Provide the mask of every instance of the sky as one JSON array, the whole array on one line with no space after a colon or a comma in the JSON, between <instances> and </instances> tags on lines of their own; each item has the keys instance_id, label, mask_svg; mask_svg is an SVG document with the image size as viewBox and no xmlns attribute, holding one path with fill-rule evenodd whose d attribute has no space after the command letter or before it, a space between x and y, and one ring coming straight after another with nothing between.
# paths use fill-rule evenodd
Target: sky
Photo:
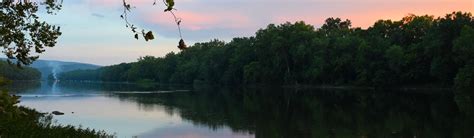
<instances>
[{"instance_id":1,"label":"sky","mask_svg":"<svg viewBox=\"0 0 474 138\"><path fill-rule=\"evenodd\" d=\"M380 19L387 19L398 20L409 14L443 16L454 11L474 12L474 0L175 0L176 15L182 19L181 26L184 40L190 45L196 42L204 42L214 39L219 39L228 42L235 37L244 37L253 36L258 29L264 28L269 24L279 24L287 22L304 21L318 28L323 24L325 19L331 17L338 17L351 20L353 27L367 28ZM127 0L135 7L129 15L130 22L144 29L153 31L155 35L155 40L146 42L142 39L138 40L134 39L131 31L125 27L125 22L120 17L123 11L122 0L65 0L62 9L55 15L40 14L43 20L49 23L60 26L63 33L55 47L46 49L46 52L40 55L40 59L70 61L89 63L100 65L110 65L136 61L139 57L147 55L161 57L170 52L179 52L177 45L180 38L172 15L164 12L165 6L158 0L157 5L153 6L153 0Z\"/></svg>"}]
</instances>

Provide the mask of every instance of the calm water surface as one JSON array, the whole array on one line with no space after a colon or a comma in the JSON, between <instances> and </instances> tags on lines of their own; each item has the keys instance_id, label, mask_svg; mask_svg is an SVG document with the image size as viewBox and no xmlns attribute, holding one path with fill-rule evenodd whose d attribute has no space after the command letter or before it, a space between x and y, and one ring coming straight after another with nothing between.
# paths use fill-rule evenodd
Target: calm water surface
<instances>
[{"instance_id":1,"label":"calm water surface","mask_svg":"<svg viewBox=\"0 0 474 138\"><path fill-rule=\"evenodd\" d=\"M368 90L331 90L309 89L269 88L230 88L191 86L148 85L87 83L71 82L46 82L30 83L23 82L14 84L10 89L11 92L22 96L20 104L43 112L60 111L66 114L62 116L54 116L58 124L68 124L102 130L120 137L198 137L341 137L474 137L474 105L472 101L473 96L466 94L461 94L443 90L386 90L382 91Z\"/></svg>"}]
</instances>

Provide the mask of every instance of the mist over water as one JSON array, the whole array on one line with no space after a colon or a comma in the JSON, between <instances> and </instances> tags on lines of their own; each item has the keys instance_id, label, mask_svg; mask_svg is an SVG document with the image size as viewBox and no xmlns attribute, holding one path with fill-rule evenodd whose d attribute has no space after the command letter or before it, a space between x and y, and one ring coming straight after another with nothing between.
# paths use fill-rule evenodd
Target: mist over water
<instances>
[{"instance_id":1,"label":"mist over water","mask_svg":"<svg viewBox=\"0 0 474 138\"><path fill-rule=\"evenodd\" d=\"M90 64L74 62L59 61L53 60L38 60L33 63L30 67L34 68L41 72L41 80L56 80L60 79L60 73L76 70L80 70L91 69L93 70L99 68L100 66Z\"/></svg>"},{"instance_id":2,"label":"mist over water","mask_svg":"<svg viewBox=\"0 0 474 138\"><path fill-rule=\"evenodd\" d=\"M48 64L49 68L50 66L52 70L51 71L52 76L54 80L58 80L58 73L61 72L62 72L61 66L56 62L49 62Z\"/></svg>"}]
</instances>

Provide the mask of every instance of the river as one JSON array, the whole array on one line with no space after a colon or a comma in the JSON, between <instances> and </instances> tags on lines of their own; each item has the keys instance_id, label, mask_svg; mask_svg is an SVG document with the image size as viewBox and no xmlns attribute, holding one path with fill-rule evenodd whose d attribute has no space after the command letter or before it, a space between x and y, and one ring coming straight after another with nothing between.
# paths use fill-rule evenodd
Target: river
<instances>
[{"instance_id":1,"label":"river","mask_svg":"<svg viewBox=\"0 0 474 138\"><path fill-rule=\"evenodd\" d=\"M65 82L16 82L10 89L11 93L22 96L20 105L36 109L42 112L62 111L66 115L54 116L57 125L71 125L105 131L118 137L159 137L176 138L232 137L236 138L257 137L412 137L474 137L474 106L471 95L454 93L448 90L426 89L398 90L342 89L292 88L272 87L262 87L254 88L169 85L141 84Z\"/></svg>"}]
</instances>

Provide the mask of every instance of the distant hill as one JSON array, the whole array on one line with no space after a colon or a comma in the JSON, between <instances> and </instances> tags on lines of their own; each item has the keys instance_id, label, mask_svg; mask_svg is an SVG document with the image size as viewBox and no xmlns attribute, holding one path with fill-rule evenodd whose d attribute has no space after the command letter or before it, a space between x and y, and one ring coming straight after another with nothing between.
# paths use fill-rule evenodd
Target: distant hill
<instances>
[{"instance_id":1,"label":"distant hill","mask_svg":"<svg viewBox=\"0 0 474 138\"><path fill-rule=\"evenodd\" d=\"M36 69L35 69L28 67L19 68L15 65L9 64L5 61L0 60L0 79L1 81L3 76L9 80L39 80L41 77L41 73Z\"/></svg>"},{"instance_id":2,"label":"distant hill","mask_svg":"<svg viewBox=\"0 0 474 138\"><path fill-rule=\"evenodd\" d=\"M53 60L37 60L30 65L28 66L34 68L41 72L41 80L45 80L48 79L48 76L58 74L62 72L66 72L76 70L94 69L98 69L102 66L84 63L74 62L59 61ZM7 59L3 58L0 58L1 61L5 61Z\"/></svg>"},{"instance_id":3,"label":"distant hill","mask_svg":"<svg viewBox=\"0 0 474 138\"><path fill-rule=\"evenodd\" d=\"M48 79L48 76L51 75L55 76L55 75L60 73L62 72L66 72L75 70L94 69L100 68L101 66L91 64L74 62L57 61L51 60L37 60L31 65L29 66L36 69L40 71L41 73L41 79L43 80Z\"/></svg>"}]
</instances>

